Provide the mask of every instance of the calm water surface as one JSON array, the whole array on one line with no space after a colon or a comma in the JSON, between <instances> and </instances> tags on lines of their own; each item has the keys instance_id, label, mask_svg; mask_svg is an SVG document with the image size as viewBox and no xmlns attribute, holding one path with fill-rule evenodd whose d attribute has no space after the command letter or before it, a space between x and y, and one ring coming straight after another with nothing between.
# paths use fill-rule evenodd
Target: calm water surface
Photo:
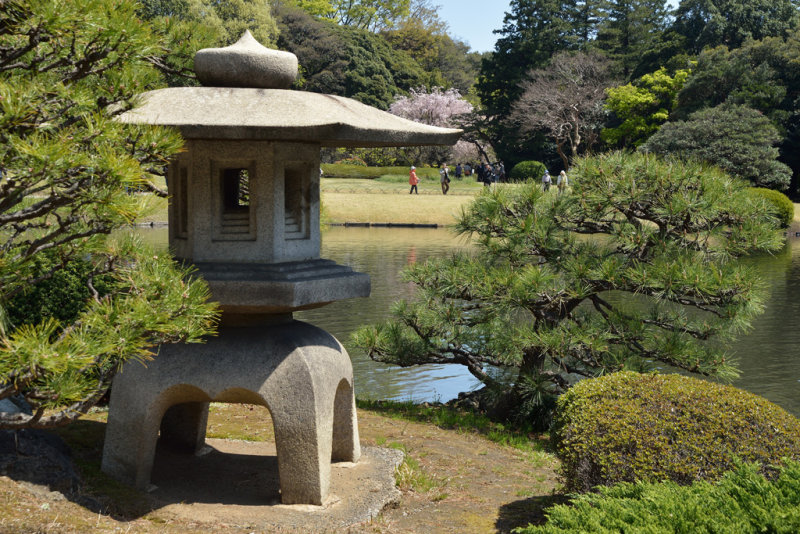
<instances>
[{"instance_id":1,"label":"calm water surface","mask_svg":"<svg viewBox=\"0 0 800 534\"><path fill-rule=\"evenodd\" d=\"M479 384L460 366L431 365L404 369L382 365L372 361L363 353L352 347L349 336L357 327L389 317L392 303L401 298L413 298L414 286L401 281L399 273L404 266L433 257L448 255L468 246L447 229L346 228L336 227L323 232L322 256L369 274L372 280L372 295L366 299L354 299L334 303L319 309L295 314L298 319L310 322L333 333L347 348L353 362L357 395L364 398L404 400L450 400L460 392L476 388ZM800 239L791 239L783 251L775 255L747 259L748 263L758 269L770 288L765 313L756 319L753 330L738 340L731 352L738 361L743 376L733 384L765 397L800 417ZM165 229L142 232L146 239L163 246L167 238Z\"/></svg>"}]
</instances>

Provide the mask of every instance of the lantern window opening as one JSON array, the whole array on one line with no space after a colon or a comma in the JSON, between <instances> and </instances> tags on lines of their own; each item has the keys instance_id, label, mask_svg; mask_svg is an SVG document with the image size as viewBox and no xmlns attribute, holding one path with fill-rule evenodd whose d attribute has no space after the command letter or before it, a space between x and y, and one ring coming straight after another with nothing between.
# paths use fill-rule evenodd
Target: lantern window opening
<instances>
[{"instance_id":1,"label":"lantern window opening","mask_svg":"<svg viewBox=\"0 0 800 534\"><path fill-rule=\"evenodd\" d=\"M235 212L248 211L250 204L250 176L249 169L245 168L227 168L222 170L223 200L223 206L224 212Z\"/></svg>"},{"instance_id":2,"label":"lantern window opening","mask_svg":"<svg viewBox=\"0 0 800 534\"><path fill-rule=\"evenodd\" d=\"M284 167L284 205L285 223L284 236L286 240L301 239L308 239L310 235L310 209L311 203L310 174L310 167L305 164L292 162Z\"/></svg>"},{"instance_id":3,"label":"lantern window opening","mask_svg":"<svg viewBox=\"0 0 800 534\"><path fill-rule=\"evenodd\" d=\"M216 175L218 182L217 186L219 193L217 202L219 222L216 238L226 240L255 240L253 214L251 207L251 178L255 178L255 167L253 161L248 164L230 163L226 165L214 164L217 170Z\"/></svg>"}]
</instances>

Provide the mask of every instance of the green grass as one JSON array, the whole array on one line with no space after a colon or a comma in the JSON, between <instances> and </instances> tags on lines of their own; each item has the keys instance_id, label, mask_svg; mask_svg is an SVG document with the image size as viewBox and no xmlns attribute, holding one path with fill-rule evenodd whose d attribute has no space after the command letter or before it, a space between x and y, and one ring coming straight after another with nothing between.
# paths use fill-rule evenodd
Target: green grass
<instances>
[{"instance_id":1,"label":"green grass","mask_svg":"<svg viewBox=\"0 0 800 534\"><path fill-rule=\"evenodd\" d=\"M399 450L404 453L403 462L395 469L396 485L402 490L412 490L417 493L427 493L433 489L437 488L441 485L439 481L427 473L421 467L418 461L411 456L407 448L404 444L397 442L390 442L387 447ZM446 494L438 494L439 500L446 498Z\"/></svg>"},{"instance_id":2,"label":"green grass","mask_svg":"<svg viewBox=\"0 0 800 534\"><path fill-rule=\"evenodd\" d=\"M457 410L445 405L429 405L405 402L357 399L357 405L360 409L372 411L392 418L432 424L444 429L455 429L461 432L473 432L481 435L490 441L528 453L537 458L546 448L546 441L539 435L531 432L526 429L510 429L499 423L493 422L485 416L471 411Z\"/></svg>"},{"instance_id":3,"label":"green grass","mask_svg":"<svg viewBox=\"0 0 800 534\"><path fill-rule=\"evenodd\" d=\"M321 192L326 193L333 192L344 193L393 194L408 194L410 188L407 175L387 174L374 179L352 178L321 178ZM449 195L466 195L473 196L482 191L484 186L473 180L464 179L460 180L451 180ZM418 187L420 195L428 193L441 196L441 186L438 175L434 178L422 178Z\"/></svg>"}]
</instances>

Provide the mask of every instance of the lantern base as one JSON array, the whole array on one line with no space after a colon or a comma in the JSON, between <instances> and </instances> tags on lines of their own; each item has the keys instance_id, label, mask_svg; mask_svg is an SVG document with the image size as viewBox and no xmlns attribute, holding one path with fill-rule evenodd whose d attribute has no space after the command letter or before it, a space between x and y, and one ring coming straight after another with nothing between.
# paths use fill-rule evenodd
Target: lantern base
<instances>
[{"instance_id":1,"label":"lantern base","mask_svg":"<svg viewBox=\"0 0 800 534\"><path fill-rule=\"evenodd\" d=\"M197 263L196 267L211 288L212 300L219 302L224 313L239 314L277 314L316 308L340 300L357 297L367 297L370 293L370 275L354 271L350 268L326 259L315 259L303 261L266 264L224 263Z\"/></svg>"},{"instance_id":2,"label":"lantern base","mask_svg":"<svg viewBox=\"0 0 800 534\"><path fill-rule=\"evenodd\" d=\"M332 335L307 323L291 321L270 326L222 327L219 336L203 344L162 345L159 355L145 367L136 361L125 365L113 382L101 470L122 481L143 490L149 486L159 431L163 442L192 453L204 445L209 402L247 403L267 406L274 424L282 503L323 505L328 494L332 461L358 462L360 454L351 363L347 352Z\"/></svg>"}]
</instances>

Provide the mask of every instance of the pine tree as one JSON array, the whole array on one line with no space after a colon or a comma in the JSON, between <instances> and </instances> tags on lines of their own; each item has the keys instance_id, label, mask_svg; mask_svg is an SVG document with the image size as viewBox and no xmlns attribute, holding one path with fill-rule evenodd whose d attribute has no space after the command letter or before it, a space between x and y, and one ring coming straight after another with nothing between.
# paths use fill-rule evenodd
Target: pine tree
<instances>
[{"instance_id":1,"label":"pine tree","mask_svg":"<svg viewBox=\"0 0 800 534\"><path fill-rule=\"evenodd\" d=\"M598 26L597 39L597 47L606 52L611 59L617 62L624 79L629 79L644 56L652 49L667 27L669 11L664 0L606 0Z\"/></svg>"},{"instance_id":2,"label":"pine tree","mask_svg":"<svg viewBox=\"0 0 800 534\"><path fill-rule=\"evenodd\" d=\"M724 379L736 376L736 367L726 355L725 346L761 311L762 286L753 270L734 261L741 254L783 246L766 203L748 194L745 183L698 164L663 161L652 155L614 153L577 160L570 173L571 193L544 192L537 183L485 192L463 213L457 226L460 234L474 237L475 252L415 265L406 272L406 278L416 284L420 292L413 302L398 302L394 309L394 320L358 331L354 339L373 359L402 366L449 363L463 365L495 395L497 406L545 426L553 398L568 389L576 377L595 376L614 371L670 368Z\"/></svg>"},{"instance_id":3,"label":"pine tree","mask_svg":"<svg viewBox=\"0 0 800 534\"><path fill-rule=\"evenodd\" d=\"M151 348L163 342L194 341L213 330L215 307L206 303L208 287L165 255L153 253L135 239L110 235L134 222L148 210L148 195L128 194L133 189L154 189L151 179L163 172L169 157L182 147L177 133L155 128L123 125L113 121L115 115L130 108L137 93L163 82L153 63L163 64L169 46L137 18L135 2L124 0L4 0L0 32L0 226L0 398L24 398L32 408L32 414L0 414L0 428L49 427L73 421L101 398L122 362L151 358ZM44 299L64 299L63 313L55 316Z\"/></svg>"}]
</instances>

